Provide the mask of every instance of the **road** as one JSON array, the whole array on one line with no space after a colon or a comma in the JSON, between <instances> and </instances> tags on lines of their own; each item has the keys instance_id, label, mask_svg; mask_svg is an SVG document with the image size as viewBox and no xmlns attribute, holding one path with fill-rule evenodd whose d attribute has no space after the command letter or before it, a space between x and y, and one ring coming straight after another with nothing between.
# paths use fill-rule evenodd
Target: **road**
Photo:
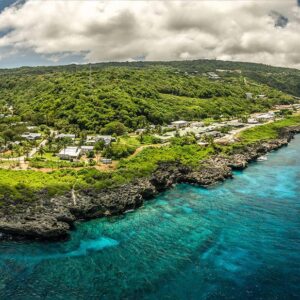
<instances>
[{"instance_id":1,"label":"road","mask_svg":"<svg viewBox=\"0 0 300 300\"><path fill-rule=\"evenodd\" d=\"M274 122L276 120L272 120L265 123L251 124L245 126L241 128L236 129L231 131L227 134L224 136L220 138L218 138L214 140L216 143L221 143L219 144L226 143L232 143L236 142L236 138L241 132L254 127L260 126Z\"/></svg>"}]
</instances>

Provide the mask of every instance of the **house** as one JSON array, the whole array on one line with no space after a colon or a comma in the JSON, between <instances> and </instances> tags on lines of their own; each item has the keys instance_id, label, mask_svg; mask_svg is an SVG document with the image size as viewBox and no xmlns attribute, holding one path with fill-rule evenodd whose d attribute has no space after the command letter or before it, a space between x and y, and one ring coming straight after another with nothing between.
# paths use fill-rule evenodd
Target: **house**
<instances>
[{"instance_id":1,"label":"house","mask_svg":"<svg viewBox=\"0 0 300 300\"><path fill-rule=\"evenodd\" d=\"M30 130L36 130L37 128L37 126L27 126L27 129ZM17 123L21 125L22 124L25 124L22 122ZM21 123L21 124L20 124L20 123Z\"/></svg>"},{"instance_id":2,"label":"house","mask_svg":"<svg viewBox=\"0 0 300 300\"><path fill-rule=\"evenodd\" d=\"M205 125L204 122L193 122L189 125L192 127L203 127Z\"/></svg>"},{"instance_id":3,"label":"house","mask_svg":"<svg viewBox=\"0 0 300 300\"><path fill-rule=\"evenodd\" d=\"M241 128L244 127L244 124L240 122L237 120L231 120L233 121L229 121L228 120L227 125L230 126L237 128Z\"/></svg>"},{"instance_id":4,"label":"house","mask_svg":"<svg viewBox=\"0 0 300 300\"><path fill-rule=\"evenodd\" d=\"M266 95L262 94L256 96L258 97L256 98L261 99L265 99L266 97Z\"/></svg>"},{"instance_id":5,"label":"house","mask_svg":"<svg viewBox=\"0 0 300 300\"><path fill-rule=\"evenodd\" d=\"M63 149L58 153L58 157L60 157L60 159L69 160L78 159L80 155L82 150L81 149L77 147L72 147L70 146Z\"/></svg>"},{"instance_id":6,"label":"house","mask_svg":"<svg viewBox=\"0 0 300 300\"><path fill-rule=\"evenodd\" d=\"M103 164L112 164L112 159L104 158L102 158L101 161Z\"/></svg>"},{"instance_id":7,"label":"house","mask_svg":"<svg viewBox=\"0 0 300 300\"><path fill-rule=\"evenodd\" d=\"M199 146L205 146L203 147L208 146L209 143L207 142L203 142L201 141L197 143Z\"/></svg>"},{"instance_id":8,"label":"house","mask_svg":"<svg viewBox=\"0 0 300 300\"><path fill-rule=\"evenodd\" d=\"M81 152L83 153L87 153L94 150L94 146L83 145L82 147L81 145Z\"/></svg>"},{"instance_id":9,"label":"house","mask_svg":"<svg viewBox=\"0 0 300 300\"><path fill-rule=\"evenodd\" d=\"M39 133L31 133L27 132L23 134L22 133L21 137L28 140L36 140L41 138L41 134Z\"/></svg>"},{"instance_id":10,"label":"house","mask_svg":"<svg viewBox=\"0 0 300 300\"><path fill-rule=\"evenodd\" d=\"M116 140L116 138L115 138L110 135L97 135L93 136L89 135L91 136L87 136L86 141L87 144L91 144L91 145L96 143L101 140L104 141L105 146L107 146L111 144L111 142L115 142Z\"/></svg>"},{"instance_id":11,"label":"house","mask_svg":"<svg viewBox=\"0 0 300 300\"><path fill-rule=\"evenodd\" d=\"M272 120L276 117L275 116L274 112L268 112L270 113L261 114L256 116L256 120L260 122L264 122Z\"/></svg>"},{"instance_id":12,"label":"house","mask_svg":"<svg viewBox=\"0 0 300 300\"><path fill-rule=\"evenodd\" d=\"M210 132L205 133L205 136L210 136L216 138L217 137L221 137L225 135L217 131L212 131Z\"/></svg>"},{"instance_id":13,"label":"house","mask_svg":"<svg viewBox=\"0 0 300 300\"><path fill-rule=\"evenodd\" d=\"M245 93L246 99L249 100L253 98L253 94L248 92L249 93Z\"/></svg>"},{"instance_id":14,"label":"house","mask_svg":"<svg viewBox=\"0 0 300 300\"><path fill-rule=\"evenodd\" d=\"M210 79L214 79L215 80L220 79L220 76L213 72L208 72L208 75Z\"/></svg>"},{"instance_id":15,"label":"house","mask_svg":"<svg viewBox=\"0 0 300 300\"><path fill-rule=\"evenodd\" d=\"M252 118L248 119L247 123L250 124L258 124L259 123L256 119Z\"/></svg>"},{"instance_id":16,"label":"house","mask_svg":"<svg viewBox=\"0 0 300 300\"><path fill-rule=\"evenodd\" d=\"M148 130L144 128L140 128L142 129L138 129L134 132L139 135L140 135L146 132Z\"/></svg>"},{"instance_id":17,"label":"house","mask_svg":"<svg viewBox=\"0 0 300 300\"><path fill-rule=\"evenodd\" d=\"M174 128L178 129L179 128L183 128L187 126L188 124L188 122L183 120L181 120L177 121L171 122L171 126Z\"/></svg>"},{"instance_id":18,"label":"house","mask_svg":"<svg viewBox=\"0 0 300 300\"><path fill-rule=\"evenodd\" d=\"M74 140L75 138L75 134L64 134L63 133L56 135L56 137L54 138L59 139L70 139Z\"/></svg>"}]
</instances>

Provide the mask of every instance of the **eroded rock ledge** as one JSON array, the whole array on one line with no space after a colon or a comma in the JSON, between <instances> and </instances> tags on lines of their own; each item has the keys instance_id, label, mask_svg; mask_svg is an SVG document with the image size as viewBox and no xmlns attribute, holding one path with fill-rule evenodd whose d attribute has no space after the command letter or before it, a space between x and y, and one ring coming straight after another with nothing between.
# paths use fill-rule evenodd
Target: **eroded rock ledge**
<instances>
[{"instance_id":1,"label":"eroded rock ledge","mask_svg":"<svg viewBox=\"0 0 300 300\"><path fill-rule=\"evenodd\" d=\"M40 200L22 207L16 213L10 208L2 208L0 212L0 232L4 237L38 239L59 239L68 237L69 231L76 220L86 220L106 216L110 216L120 214L130 209L135 209L141 206L144 201L152 198L159 193L171 188L175 183L188 183L206 187L232 177L232 169L243 169L247 167L248 163L269 152L277 149L288 144L295 134L300 132L300 126L283 129L280 135L280 139L267 142L259 143L246 147L245 149L236 151L233 155L227 157L218 155L201 162L197 168L191 168L178 163L164 163L160 165L150 178L142 178L131 183L114 189L108 189L99 191L93 190L83 190L77 193L76 198L76 203L73 201L71 193L50 199L46 199L41 195Z\"/></svg>"}]
</instances>

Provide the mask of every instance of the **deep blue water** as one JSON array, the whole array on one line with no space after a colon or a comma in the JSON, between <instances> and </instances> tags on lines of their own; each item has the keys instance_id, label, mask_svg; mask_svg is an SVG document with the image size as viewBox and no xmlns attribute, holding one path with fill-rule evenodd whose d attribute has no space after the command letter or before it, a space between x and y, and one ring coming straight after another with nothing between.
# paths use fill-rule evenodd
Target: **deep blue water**
<instances>
[{"instance_id":1,"label":"deep blue water","mask_svg":"<svg viewBox=\"0 0 300 300\"><path fill-rule=\"evenodd\" d=\"M123 216L106 219L101 219L79 224L68 242L48 243L0 242L0 299L191 299L300 299L300 135L289 146L269 155L268 161L253 164L243 172L236 172L234 179L210 189L204 189L186 185L179 185L173 189L146 203L141 209Z\"/></svg>"}]
</instances>

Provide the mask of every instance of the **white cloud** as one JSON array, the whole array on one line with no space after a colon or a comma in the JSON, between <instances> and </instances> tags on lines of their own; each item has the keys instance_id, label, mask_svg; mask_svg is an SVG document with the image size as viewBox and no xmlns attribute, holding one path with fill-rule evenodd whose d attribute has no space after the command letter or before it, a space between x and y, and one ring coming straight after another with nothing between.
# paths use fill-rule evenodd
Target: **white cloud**
<instances>
[{"instance_id":1,"label":"white cloud","mask_svg":"<svg viewBox=\"0 0 300 300\"><path fill-rule=\"evenodd\" d=\"M28 0L25 4L8 8L0 14L0 31L4 32L0 38L0 54L5 49L11 49L11 54L29 50L42 56L54 61L69 54L83 54L86 61L131 60L135 57L143 57L147 60L166 60L208 58L249 61L266 63L276 65L300 67L300 41L299 37L300 21L300 10L294 0L276 1L128 1L44 1ZM288 18L288 23L283 27L275 27L276 17L281 15Z\"/></svg>"}]
</instances>

